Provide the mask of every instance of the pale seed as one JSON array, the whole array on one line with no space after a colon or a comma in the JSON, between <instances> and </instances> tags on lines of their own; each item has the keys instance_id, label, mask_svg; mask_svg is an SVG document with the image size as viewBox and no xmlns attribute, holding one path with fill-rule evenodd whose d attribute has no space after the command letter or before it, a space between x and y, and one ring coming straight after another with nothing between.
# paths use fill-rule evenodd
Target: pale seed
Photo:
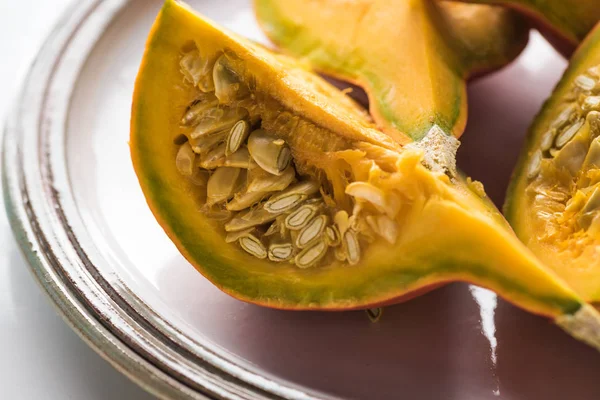
<instances>
[{"instance_id":1,"label":"pale seed","mask_svg":"<svg viewBox=\"0 0 600 400\"><path fill-rule=\"evenodd\" d=\"M234 71L229 61L225 55L221 55L214 64L212 77L215 85L215 94L221 103L228 103L232 101L246 96L248 93L247 87L242 83L238 75Z\"/></svg>"},{"instance_id":2,"label":"pale seed","mask_svg":"<svg viewBox=\"0 0 600 400\"><path fill-rule=\"evenodd\" d=\"M225 160L225 144L223 143L207 153L204 157L201 157L199 165L202 168L211 170L219 167L224 166Z\"/></svg>"},{"instance_id":3,"label":"pale seed","mask_svg":"<svg viewBox=\"0 0 600 400\"><path fill-rule=\"evenodd\" d=\"M557 136L555 143L556 147L560 149L574 137L583 125L585 121L584 119L580 119L568 128L563 131L562 133Z\"/></svg>"},{"instance_id":4,"label":"pale seed","mask_svg":"<svg viewBox=\"0 0 600 400\"><path fill-rule=\"evenodd\" d=\"M296 178L296 173L294 167L291 165L279 176L268 173L261 168L254 168L249 173L249 185L247 189L248 192L279 192L286 189Z\"/></svg>"},{"instance_id":5,"label":"pale seed","mask_svg":"<svg viewBox=\"0 0 600 400\"><path fill-rule=\"evenodd\" d=\"M589 169L593 167L600 167L600 137L598 137L593 140L591 144L584 162L584 168L585 170Z\"/></svg>"},{"instance_id":6,"label":"pale seed","mask_svg":"<svg viewBox=\"0 0 600 400\"><path fill-rule=\"evenodd\" d=\"M572 105L567 106L557 117L551 125L551 128L557 129L558 130L565 126L571 119L574 114L575 114L576 110L576 109L575 105L571 104Z\"/></svg>"},{"instance_id":7,"label":"pale seed","mask_svg":"<svg viewBox=\"0 0 600 400\"><path fill-rule=\"evenodd\" d=\"M300 268L308 268L313 266L321 260L327 253L328 247L324 240L318 240L308 247L304 249L296 255L295 260L295 264Z\"/></svg>"},{"instance_id":8,"label":"pale seed","mask_svg":"<svg viewBox=\"0 0 600 400\"><path fill-rule=\"evenodd\" d=\"M201 120L195 127L190 135L192 139L195 139L202 136L221 131L227 131L227 135L233 126L240 120L247 118L248 114L247 110L240 108L231 109L229 108L212 108L202 116Z\"/></svg>"},{"instance_id":9,"label":"pale seed","mask_svg":"<svg viewBox=\"0 0 600 400\"><path fill-rule=\"evenodd\" d=\"M584 112L595 111L600 111L600 96L590 96L586 97L582 105L582 109Z\"/></svg>"},{"instance_id":10,"label":"pale seed","mask_svg":"<svg viewBox=\"0 0 600 400\"><path fill-rule=\"evenodd\" d=\"M355 231L349 230L344 233L343 239L343 244L347 259L347 260L350 265L354 265L358 263L360 259L360 245L357 237Z\"/></svg>"},{"instance_id":11,"label":"pale seed","mask_svg":"<svg viewBox=\"0 0 600 400\"><path fill-rule=\"evenodd\" d=\"M336 225L332 225L325 228L325 240L327 244L331 247L335 247L339 245L341 242L340 234L338 229Z\"/></svg>"},{"instance_id":12,"label":"pale seed","mask_svg":"<svg viewBox=\"0 0 600 400\"><path fill-rule=\"evenodd\" d=\"M192 148L188 141L179 147L176 157L176 166L178 171L183 175L189 177L193 175L195 167L195 158L196 156L192 149Z\"/></svg>"},{"instance_id":13,"label":"pale seed","mask_svg":"<svg viewBox=\"0 0 600 400\"><path fill-rule=\"evenodd\" d=\"M543 135L541 140L540 143L540 148L542 151L546 151L550 149L551 148L555 138L556 132L557 134L556 129L550 129Z\"/></svg>"},{"instance_id":14,"label":"pale seed","mask_svg":"<svg viewBox=\"0 0 600 400\"><path fill-rule=\"evenodd\" d=\"M290 210L294 208L305 200L308 196L316 193L319 189L318 184L312 181L306 181L295 184L281 193L272 196L264 205L265 210L272 212L282 212Z\"/></svg>"},{"instance_id":15,"label":"pale seed","mask_svg":"<svg viewBox=\"0 0 600 400\"><path fill-rule=\"evenodd\" d=\"M234 124L229 133L226 141L227 147L226 151L226 155L230 155L238 151L240 147L245 141L249 133L250 128L249 123L245 120L241 120Z\"/></svg>"},{"instance_id":16,"label":"pale seed","mask_svg":"<svg viewBox=\"0 0 600 400\"><path fill-rule=\"evenodd\" d=\"M303 205L293 212L286 217L285 221L285 225L288 229L293 230L299 230L305 227L318 211L318 207L311 205Z\"/></svg>"},{"instance_id":17,"label":"pale seed","mask_svg":"<svg viewBox=\"0 0 600 400\"><path fill-rule=\"evenodd\" d=\"M219 131L221 132L216 132L209 135L201 136L195 139L190 139L190 143L194 152L203 155L210 151L225 140L228 131Z\"/></svg>"},{"instance_id":18,"label":"pale seed","mask_svg":"<svg viewBox=\"0 0 600 400\"><path fill-rule=\"evenodd\" d=\"M248 139L248 147L251 155L258 165L266 171L273 174L278 175L282 174L291 162L291 151L284 141L273 136L261 129L257 129L251 133Z\"/></svg>"},{"instance_id":19,"label":"pale seed","mask_svg":"<svg viewBox=\"0 0 600 400\"><path fill-rule=\"evenodd\" d=\"M374 323L379 321L383 313L383 308L373 308L365 310L370 321Z\"/></svg>"},{"instance_id":20,"label":"pale seed","mask_svg":"<svg viewBox=\"0 0 600 400\"><path fill-rule=\"evenodd\" d=\"M542 154L541 150L536 150L532 156L530 160L528 169L527 170L527 176L530 180L534 178L539 174L541 167L542 158Z\"/></svg>"},{"instance_id":21,"label":"pale seed","mask_svg":"<svg viewBox=\"0 0 600 400\"><path fill-rule=\"evenodd\" d=\"M319 216L314 218L299 232L295 242L296 247L300 248L304 248L317 239L321 237L324 230L326 226L328 221L328 217L324 215Z\"/></svg>"},{"instance_id":22,"label":"pale seed","mask_svg":"<svg viewBox=\"0 0 600 400\"><path fill-rule=\"evenodd\" d=\"M263 209L258 209L254 210L251 210L242 215L238 215L227 223L225 226L225 230L229 232L237 231L264 224L271 222L276 219L279 214L274 214L267 211Z\"/></svg>"},{"instance_id":23,"label":"pale seed","mask_svg":"<svg viewBox=\"0 0 600 400\"><path fill-rule=\"evenodd\" d=\"M591 91L596 85L596 80L588 76L584 75L579 75L574 81L576 86L585 91Z\"/></svg>"},{"instance_id":24,"label":"pale seed","mask_svg":"<svg viewBox=\"0 0 600 400\"><path fill-rule=\"evenodd\" d=\"M272 261L277 262L281 262L290 260L293 256L294 252L294 246L290 243L276 243L269 246L268 254L268 258Z\"/></svg>"},{"instance_id":25,"label":"pale seed","mask_svg":"<svg viewBox=\"0 0 600 400\"><path fill-rule=\"evenodd\" d=\"M218 103L218 99L211 93L207 94L200 99L196 100L188 106L182 118L180 123L184 126L190 126L194 125L199 122L204 113L211 109L217 107Z\"/></svg>"},{"instance_id":26,"label":"pale seed","mask_svg":"<svg viewBox=\"0 0 600 400\"><path fill-rule=\"evenodd\" d=\"M228 232L226 235L225 239L226 243L230 243L238 241L241 237L245 236L252 233L254 230L254 228L249 228L244 230L233 232Z\"/></svg>"},{"instance_id":27,"label":"pale seed","mask_svg":"<svg viewBox=\"0 0 600 400\"><path fill-rule=\"evenodd\" d=\"M243 210L252 206L260 202L269 193L253 192L249 193L245 192L240 194L236 194L232 200L226 204L226 209L233 211L238 211Z\"/></svg>"},{"instance_id":28,"label":"pale seed","mask_svg":"<svg viewBox=\"0 0 600 400\"><path fill-rule=\"evenodd\" d=\"M209 174L208 171L202 170L199 168L195 167L193 174L189 177L190 180L194 185L199 186L206 186L209 178Z\"/></svg>"},{"instance_id":29,"label":"pale seed","mask_svg":"<svg viewBox=\"0 0 600 400\"><path fill-rule=\"evenodd\" d=\"M202 76L203 72L203 63L198 50L194 50L187 53L182 56L179 63L181 72L187 80L195 86L197 86Z\"/></svg>"},{"instance_id":30,"label":"pale seed","mask_svg":"<svg viewBox=\"0 0 600 400\"><path fill-rule=\"evenodd\" d=\"M210 205L225 201L231 198L239 189L245 177L242 172L243 170L238 168L224 167L220 167L215 170L208 180L207 187L207 203Z\"/></svg>"},{"instance_id":31,"label":"pale seed","mask_svg":"<svg viewBox=\"0 0 600 400\"><path fill-rule=\"evenodd\" d=\"M227 166L248 169L252 167L253 163L247 148L241 148L232 154L226 155L223 166ZM227 152L225 149L225 155Z\"/></svg>"},{"instance_id":32,"label":"pale seed","mask_svg":"<svg viewBox=\"0 0 600 400\"><path fill-rule=\"evenodd\" d=\"M394 218L397 214L400 206L399 202L388 202L386 194L382 190L371 184L366 182L354 182L346 186L345 193L357 199L368 202L374 206L379 211L387 214L390 218Z\"/></svg>"},{"instance_id":33,"label":"pale seed","mask_svg":"<svg viewBox=\"0 0 600 400\"><path fill-rule=\"evenodd\" d=\"M260 240L251 234L247 234L238 239L240 245L245 251L254 256L260 259L263 259L267 257L267 251L265 247Z\"/></svg>"},{"instance_id":34,"label":"pale seed","mask_svg":"<svg viewBox=\"0 0 600 400\"><path fill-rule=\"evenodd\" d=\"M558 152L554 158L554 162L557 167L565 169L572 175L576 175L583 164L585 158L588 150L587 144L580 141L571 141Z\"/></svg>"}]
</instances>

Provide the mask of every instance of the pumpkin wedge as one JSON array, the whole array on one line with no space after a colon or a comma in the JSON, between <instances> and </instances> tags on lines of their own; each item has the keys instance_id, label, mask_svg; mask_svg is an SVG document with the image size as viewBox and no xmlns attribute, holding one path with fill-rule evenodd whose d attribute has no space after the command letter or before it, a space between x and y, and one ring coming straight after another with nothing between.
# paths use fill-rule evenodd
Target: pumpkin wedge
<instances>
[{"instance_id":1,"label":"pumpkin wedge","mask_svg":"<svg viewBox=\"0 0 600 400\"><path fill-rule=\"evenodd\" d=\"M467 114L465 79L473 75L496 69L514 59L527 43L529 27L516 13L497 7L444 2L440 4L427 0L359 0L255 0L255 10L259 23L268 37L284 51L309 63L313 68L346 81L350 81L364 88L370 100L370 111L379 127L394 139L401 132L415 140L421 140L434 124L458 138L464 130Z\"/></svg>"},{"instance_id":2,"label":"pumpkin wedge","mask_svg":"<svg viewBox=\"0 0 600 400\"><path fill-rule=\"evenodd\" d=\"M419 144L404 136L395 142L374 127L368 116L345 95L292 59L276 54L215 26L179 2L167 0L151 31L136 82L132 108L130 147L133 165L150 208L171 240L196 269L223 291L243 301L274 308L300 310L344 310L369 308L398 302L450 281L467 281L489 288L526 310L549 317L573 335L600 348L598 314L555 275L547 269L518 240L500 214L488 202L479 184L457 177L453 165L456 140L434 125Z\"/></svg>"},{"instance_id":3,"label":"pumpkin wedge","mask_svg":"<svg viewBox=\"0 0 600 400\"><path fill-rule=\"evenodd\" d=\"M475 3L503 5L520 11L532 18L545 36L554 44L556 48L568 57L578 45L594 27L600 19L600 8L597 0L479 0L464 0Z\"/></svg>"},{"instance_id":4,"label":"pumpkin wedge","mask_svg":"<svg viewBox=\"0 0 600 400\"><path fill-rule=\"evenodd\" d=\"M551 268L585 299L591 302L600 302L600 85L600 24L588 37L574 55L567 71L532 125L511 182L505 208L505 212L520 238Z\"/></svg>"}]
</instances>

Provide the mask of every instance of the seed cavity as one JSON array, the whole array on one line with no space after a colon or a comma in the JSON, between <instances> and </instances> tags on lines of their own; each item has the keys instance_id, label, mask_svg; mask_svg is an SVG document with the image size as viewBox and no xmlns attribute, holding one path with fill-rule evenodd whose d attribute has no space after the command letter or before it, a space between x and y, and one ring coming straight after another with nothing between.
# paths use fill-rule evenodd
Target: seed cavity
<instances>
[{"instance_id":1,"label":"seed cavity","mask_svg":"<svg viewBox=\"0 0 600 400\"><path fill-rule=\"evenodd\" d=\"M274 117L271 112L273 100L256 91L254 78L246 76L236 57L227 51L207 58L197 49L183 53L179 61L179 67L192 100L182 113L179 130L174 140L175 164L182 177L193 184L190 188L195 200L199 203L198 212L216 223L214 228L222 230L225 242L242 249L253 257L273 263L288 263L299 268L308 268L331 263L356 264L360 262L362 247L378 238L394 244L400 234L396 219L401 207L401 200L394 190L384 190L378 184L395 166L399 153L373 144L359 145L360 151L349 150L353 145L348 139L331 135L324 129L285 110L277 110ZM358 155L371 165L368 174L344 166L338 170L334 160L350 160ZM321 160L307 155L313 145L326 149ZM297 136L297 129L311 126L306 138ZM565 114L564 127L570 124L573 114ZM385 171L377 164L368 156L377 158L386 167ZM555 142L552 135L549 147ZM588 107L595 107L590 99Z\"/></svg>"}]
</instances>

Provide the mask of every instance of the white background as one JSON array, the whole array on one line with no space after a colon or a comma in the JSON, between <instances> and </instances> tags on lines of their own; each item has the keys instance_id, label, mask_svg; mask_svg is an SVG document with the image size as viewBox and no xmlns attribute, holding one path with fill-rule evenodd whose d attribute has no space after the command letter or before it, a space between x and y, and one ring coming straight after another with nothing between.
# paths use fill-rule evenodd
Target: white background
<instances>
[{"instance_id":1,"label":"white background","mask_svg":"<svg viewBox=\"0 0 600 400\"><path fill-rule=\"evenodd\" d=\"M83 399L87 400L104 399L150 399L151 396L124 377L93 351L63 322L35 282L12 236L4 210L4 204L0 196L0 399ZM0 0L0 120L4 122L4 117L30 62L54 23L71 0Z\"/></svg>"}]
</instances>

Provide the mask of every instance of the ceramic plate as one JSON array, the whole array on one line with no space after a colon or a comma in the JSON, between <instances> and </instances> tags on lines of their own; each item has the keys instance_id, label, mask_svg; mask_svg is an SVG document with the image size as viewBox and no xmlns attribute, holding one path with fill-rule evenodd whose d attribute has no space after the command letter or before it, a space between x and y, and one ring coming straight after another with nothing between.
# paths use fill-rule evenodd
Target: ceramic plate
<instances>
[{"instance_id":1,"label":"ceramic plate","mask_svg":"<svg viewBox=\"0 0 600 400\"><path fill-rule=\"evenodd\" d=\"M462 284L451 285L410 302L386 309L382 321L372 325L363 312L329 313L276 311L242 303L221 293L191 267L169 241L148 210L132 168L127 144L133 84L149 28L161 5L160 1L89 0L77 2L63 17L37 56L8 121L4 147L4 190L12 226L38 280L70 325L97 351L119 369L154 394L171 398L315 399L320 398L387 399L600 399L600 356L543 319L528 315L499 299L489 291ZM460 155L461 166L486 185L492 198L500 203L526 128L564 69L566 63L535 33L525 53L508 69L470 85L470 123ZM257 40L265 41L254 20L250 1L191 1L197 10L233 30Z\"/></svg>"}]
</instances>

